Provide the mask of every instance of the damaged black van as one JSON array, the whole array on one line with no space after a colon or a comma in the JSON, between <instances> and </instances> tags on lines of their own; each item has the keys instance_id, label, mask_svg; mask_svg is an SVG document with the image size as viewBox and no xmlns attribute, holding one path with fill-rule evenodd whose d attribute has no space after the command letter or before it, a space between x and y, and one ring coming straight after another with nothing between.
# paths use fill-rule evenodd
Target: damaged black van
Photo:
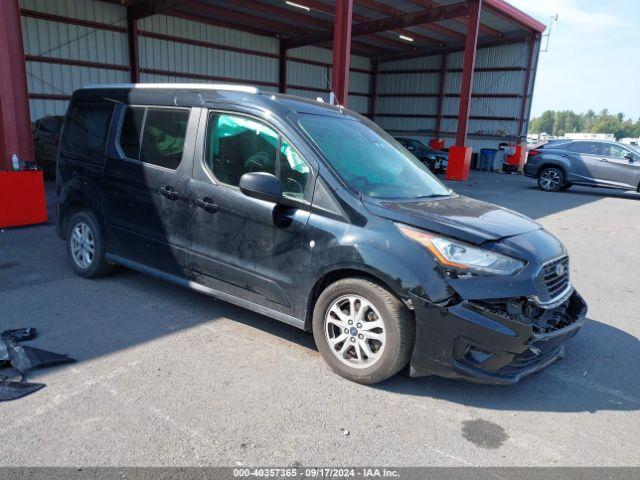
<instances>
[{"instance_id":1,"label":"damaged black van","mask_svg":"<svg viewBox=\"0 0 640 480\"><path fill-rule=\"evenodd\" d=\"M585 323L587 306L570 282L568 254L563 244L533 221L512 211L457 195L432 175L426 167L374 123L344 108L242 86L146 84L89 86L74 93L64 122L57 166L57 229L66 242L71 265L79 275L89 278L105 275L117 264L185 286L312 332L321 355L335 372L351 380L366 384L381 382L406 367L412 376L433 375L509 385L563 357L565 344Z\"/></svg>"}]
</instances>

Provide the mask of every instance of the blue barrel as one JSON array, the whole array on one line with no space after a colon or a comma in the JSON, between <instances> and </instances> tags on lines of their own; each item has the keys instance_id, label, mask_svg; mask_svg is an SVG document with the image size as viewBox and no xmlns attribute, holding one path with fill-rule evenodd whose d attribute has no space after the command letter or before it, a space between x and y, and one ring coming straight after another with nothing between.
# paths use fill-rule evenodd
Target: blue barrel
<instances>
[{"instance_id":1,"label":"blue barrel","mask_svg":"<svg viewBox=\"0 0 640 480\"><path fill-rule=\"evenodd\" d=\"M487 148L480 149L480 152L478 170L491 171L493 167L494 159L495 155L498 150L494 149Z\"/></svg>"}]
</instances>

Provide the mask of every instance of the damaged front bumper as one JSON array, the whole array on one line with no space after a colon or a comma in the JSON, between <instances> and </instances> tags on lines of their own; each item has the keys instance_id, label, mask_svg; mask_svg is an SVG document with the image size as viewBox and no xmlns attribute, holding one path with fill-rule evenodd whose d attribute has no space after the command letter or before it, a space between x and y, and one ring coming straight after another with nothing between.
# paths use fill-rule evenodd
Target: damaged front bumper
<instances>
[{"instance_id":1,"label":"damaged front bumper","mask_svg":"<svg viewBox=\"0 0 640 480\"><path fill-rule=\"evenodd\" d=\"M552 309L540 309L529 299L509 299L476 302L464 301L445 307L434 305L418 297L411 296L416 318L416 338L410 365L410 376L436 375L450 378L461 378L476 382L507 385L517 383L520 379L544 368L564 356L564 343L576 334L586 321L587 306L581 296L574 291L566 301Z\"/></svg>"}]
</instances>

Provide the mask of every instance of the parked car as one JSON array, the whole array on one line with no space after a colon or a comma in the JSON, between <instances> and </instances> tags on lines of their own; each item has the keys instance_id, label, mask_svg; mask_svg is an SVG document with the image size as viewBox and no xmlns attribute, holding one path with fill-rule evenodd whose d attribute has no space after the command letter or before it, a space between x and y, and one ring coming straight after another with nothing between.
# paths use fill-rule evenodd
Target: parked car
<instances>
[{"instance_id":1,"label":"parked car","mask_svg":"<svg viewBox=\"0 0 640 480\"><path fill-rule=\"evenodd\" d=\"M640 152L632 146L614 142L593 140L558 140L529 151L527 161L524 167L524 175L537 179L539 187L545 191L556 191L565 190L574 185L582 185L596 187L603 187L627 190L640 190Z\"/></svg>"},{"instance_id":2,"label":"parked car","mask_svg":"<svg viewBox=\"0 0 640 480\"><path fill-rule=\"evenodd\" d=\"M397 141L430 169L433 173L441 173L447 170L448 159L448 153L440 150L435 150L421 142L412 138L400 137L395 137Z\"/></svg>"},{"instance_id":3,"label":"parked car","mask_svg":"<svg viewBox=\"0 0 640 480\"><path fill-rule=\"evenodd\" d=\"M305 99L236 86L160 85L94 86L74 92L63 128L57 171L57 229L66 242L70 263L79 276L90 278L106 275L117 264L217 297L313 333L319 352L334 371L356 383L379 383L407 366L411 375L438 375L506 385L545 367L564 354L564 345L585 323L586 305L570 282L568 253L561 243L532 220L514 212L455 194L375 123L348 110Z\"/></svg>"},{"instance_id":4,"label":"parked car","mask_svg":"<svg viewBox=\"0 0 640 480\"><path fill-rule=\"evenodd\" d=\"M38 167L44 171L45 176L53 176L55 172L59 138L64 116L45 116L32 123L32 133L33 139L35 160Z\"/></svg>"}]
</instances>

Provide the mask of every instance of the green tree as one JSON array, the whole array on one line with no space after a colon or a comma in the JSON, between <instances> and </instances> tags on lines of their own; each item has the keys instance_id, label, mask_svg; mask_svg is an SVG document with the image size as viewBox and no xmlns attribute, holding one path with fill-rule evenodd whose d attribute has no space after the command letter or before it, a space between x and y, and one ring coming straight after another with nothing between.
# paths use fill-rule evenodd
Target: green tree
<instances>
[{"instance_id":1,"label":"green tree","mask_svg":"<svg viewBox=\"0 0 640 480\"><path fill-rule=\"evenodd\" d=\"M555 136L562 136L568 133L584 132L587 133L607 133L612 134L618 139L628 137L636 138L640 137L640 119L634 122L632 119L626 119L624 113L610 114L608 109L603 109L598 115L591 109L585 113L579 114L569 110L561 111L545 111L540 117L532 119L529 130L533 133L541 133L545 132Z\"/></svg>"}]
</instances>

